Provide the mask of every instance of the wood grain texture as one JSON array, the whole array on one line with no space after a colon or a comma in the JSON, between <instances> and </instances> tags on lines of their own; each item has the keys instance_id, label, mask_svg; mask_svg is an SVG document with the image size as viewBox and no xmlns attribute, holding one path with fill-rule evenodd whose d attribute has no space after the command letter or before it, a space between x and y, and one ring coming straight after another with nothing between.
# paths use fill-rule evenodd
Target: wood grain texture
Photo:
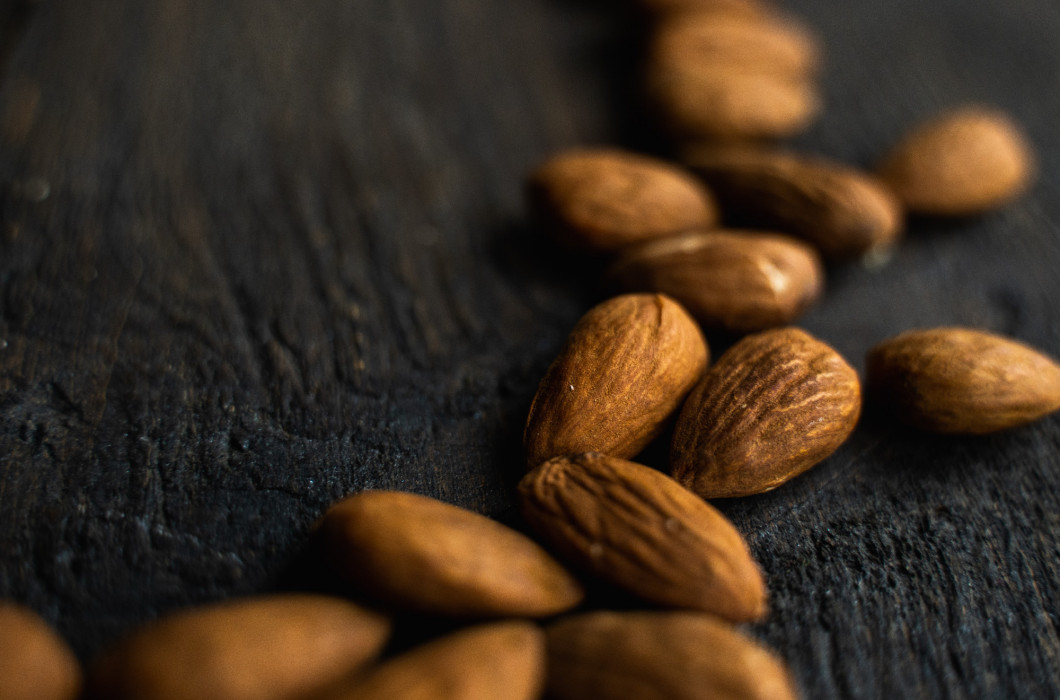
<instances>
[{"instance_id":1,"label":"wood grain texture","mask_svg":"<svg viewBox=\"0 0 1060 700\"><path fill-rule=\"evenodd\" d=\"M86 660L131 627L172 608L281 587L316 517L343 494L369 487L405 488L512 521L515 484L523 469L518 438L534 387L578 317L598 298L593 265L560 258L526 223L520 196L523 175L555 148L608 143L660 153L662 141L644 125L629 75L636 65L636 24L608 2L420 0L299 3L252 1L23 0L0 10L0 515L0 592L42 612ZM985 439L922 437L870 416L835 456L771 494L719 504L749 538L772 590L770 619L751 630L790 663L807 697L1056 697L1060 692L1060 488L1060 417ZM1060 150L1053 135L1060 111L1054 68L1060 60L1060 9L1050 0L792 2L786 5L822 34L826 45L823 118L792 146L867 167L911 124L951 104L986 101L1010 112L1040 150L1041 177L1029 195L1000 212L954 224L916 220L889 265L872 270L855 265L831 269L825 299L801 324L861 367L866 348L909 327L962 324L1007 333L1060 357Z\"/></svg>"}]
</instances>

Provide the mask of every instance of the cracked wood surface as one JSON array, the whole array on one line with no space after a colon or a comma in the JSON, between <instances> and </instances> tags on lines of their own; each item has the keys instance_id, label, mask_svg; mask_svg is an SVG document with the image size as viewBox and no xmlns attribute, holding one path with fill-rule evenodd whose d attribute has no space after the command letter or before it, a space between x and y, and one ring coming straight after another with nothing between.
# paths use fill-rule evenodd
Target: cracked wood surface
<instances>
[{"instance_id":1,"label":"cracked wood surface","mask_svg":"<svg viewBox=\"0 0 1060 700\"><path fill-rule=\"evenodd\" d=\"M522 472L519 438L533 388L574 322L600 296L595 263L562 258L526 226L519 193L525 171L558 147L603 142L659 152L661 142L643 123L630 76L636 67L636 22L608 2L413 0L317 3L99 0L13 0L0 12L0 594L27 603L53 621L86 660L133 625L188 604L289 586L312 522L332 500L364 488L411 489L515 523L512 488ZM827 461L774 493L720 504L748 538L772 589L772 615L751 630L788 660L808 697L1055 697L1060 695L1060 546L1060 416L989 438L961 439L920 436L868 415L849 443ZM1013 335L1060 357L1060 149L1053 134L1060 108L1054 70L1060 63L1060 9L1050 0L792 2L786 6L821 32L827 52L824 117L793 145L866 167L911 123L949 104L991 102L1015 115L1040 150L1041 176L1031 195L1000 212L958 223L917 220L887 266L832 268L826 298L800 325L832 344L860 369L868 346L907 327L970 324Z\"/></svg>"}]
</instances>

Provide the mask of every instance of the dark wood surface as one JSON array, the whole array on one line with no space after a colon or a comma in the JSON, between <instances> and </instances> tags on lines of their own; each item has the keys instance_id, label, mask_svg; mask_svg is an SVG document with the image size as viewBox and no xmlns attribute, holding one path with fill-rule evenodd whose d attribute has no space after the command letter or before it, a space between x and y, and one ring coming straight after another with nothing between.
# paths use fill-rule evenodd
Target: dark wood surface
<instances>
[{"instance_id":1,"label":"dark wood surface","mask_svg":"<svg viewBox=\"0 0 1060 700\"><path fill-rule=\"evenodd\" d=\"M561 257L526 222L519 193L524 172L556 148L592 142L658 151L660 142L642 120L633 84L638 24L615 3L548 0L371 0L292 3L279 0L22 0L0 8L0 592L26 603L52 620L85 660L134 625L184 605L284 587L300 564L310 523L337 497L369 487L415 490L515 523L512 488L522 471L519 435L533 389L573 323L599 296L595 264ZM963 439L920 436L869 414L847 446L804 476L768 495L720 504L748 537L772 588L772 615L751 631L789 661L807 697L1060 697L1060 488L1060 415L995 437ZM1040 178L1032 194L1000 212L957 223L915 221L887 266L833 268L825 300L801 323L861 367L868 346L907 327L970 324L1010 334L1060 357L1060 140L1060 7L1053 0L801 1L787 6L821 32L827 51L825 115L794 145L867 167L910 123L948 105L971 101L995 103L1023 123L1040 152Z\"/></svg>"}]
</instances>

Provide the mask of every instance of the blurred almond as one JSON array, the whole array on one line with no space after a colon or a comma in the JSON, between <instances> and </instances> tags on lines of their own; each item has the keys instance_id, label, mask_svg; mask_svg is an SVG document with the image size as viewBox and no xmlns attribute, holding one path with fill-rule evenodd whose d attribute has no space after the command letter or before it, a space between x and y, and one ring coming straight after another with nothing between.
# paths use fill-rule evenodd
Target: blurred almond
<instances>
[{"instance_id":1,"label":"blurred almond","mask_svg":"<svg viewBox=\"0 0 1060 700\"><path fill-rule=\"evenodd\" d=\"M73 652L62 638L36 612L12 601L0 601L0 697L4 700L74 700L79 696L82 683L82 670Z\"/></svg>"}]
</instances>

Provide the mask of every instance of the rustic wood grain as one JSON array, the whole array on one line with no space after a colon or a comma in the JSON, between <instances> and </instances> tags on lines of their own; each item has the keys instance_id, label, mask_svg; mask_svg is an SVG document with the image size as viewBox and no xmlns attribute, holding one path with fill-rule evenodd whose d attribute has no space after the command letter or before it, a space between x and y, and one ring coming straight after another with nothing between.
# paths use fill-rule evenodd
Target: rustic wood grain
<instances>
[{"instance_id":1,"label":"rustic wood grain","mask_svg":"<svg viewBox=\"0 0 1060 700\"><path fill-rule=\"evenodd\" d=\"M598 297L596 264L561 258L525 224L519 191L524 173L555 148L607 142L660 152L663 142L643 122L632 84L638 22L611 2L419 0L295 3L278 0L97 0L21 0L0 8L0 594L27 603L51 620L86 660L137 623L188 604L288 586L313 521L330 501L366 487L409 489L512 521L513 487L522 470L518 435L537 381L577 317ZM807 697L1055 697L1060 695L1060 488L1060 416L987 439L921 437L870 415L837 455L772 494L720 504L748 537L773 591L771 618L751 630L789 661ZM985 100L1011 112L1041 150L1041 177L1030 196L998 213L956 223L915 221L889 265L832 269L826 299L802 324L861 367L863 351L882 338L914 326L967 323L1010 334L1060 357L1060 149L1053 134L1060 115L1060 8L1049 0L792 2L786 6L820 31L827 49L825 116L793 145L867 166L912 122L952 103Z\"/></svg>"}]
</instances>

